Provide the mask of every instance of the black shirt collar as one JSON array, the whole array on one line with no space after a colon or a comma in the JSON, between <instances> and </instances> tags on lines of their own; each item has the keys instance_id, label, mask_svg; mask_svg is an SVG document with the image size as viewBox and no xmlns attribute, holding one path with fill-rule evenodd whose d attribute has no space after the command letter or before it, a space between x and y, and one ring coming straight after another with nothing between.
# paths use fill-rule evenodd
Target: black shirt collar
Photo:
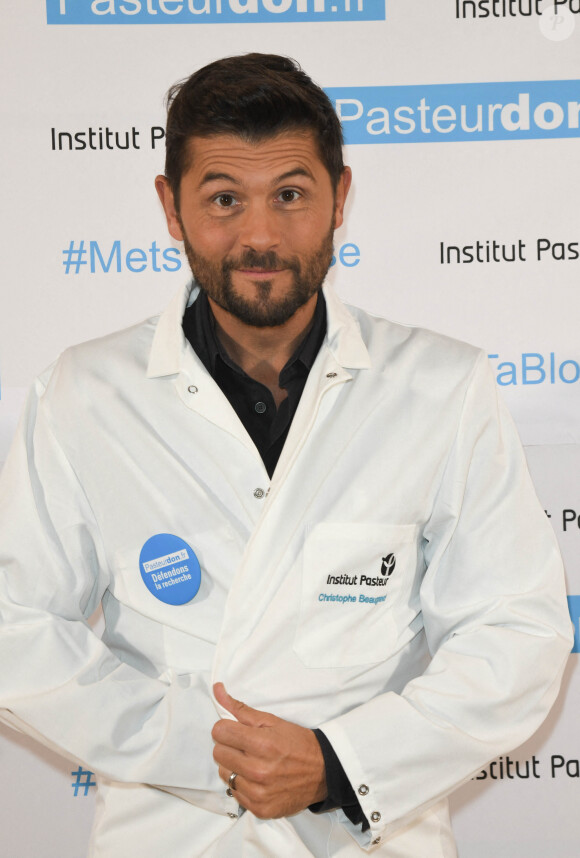
<instances>
[{"instance_id":1,"label":"black shirt collar","mask_svg":"<svg viewBox=\"0 0 580 858\"><path fill-rule=\"evenodd\" d=\"M186 310L183 319L183 329L186 337L194 350L210 374L215 378L216 372L216 362L218 357L234 371L245 374L241 368L232 360L223 347L215 332L215 320L206 293L201 289L196 299ZM326 302L320 290L314 313L312 325L307 335L283 368L280 374L280 382L285 381L296 370L304 369L308 375L326 334Z\"/></svg>"}]
</instances>

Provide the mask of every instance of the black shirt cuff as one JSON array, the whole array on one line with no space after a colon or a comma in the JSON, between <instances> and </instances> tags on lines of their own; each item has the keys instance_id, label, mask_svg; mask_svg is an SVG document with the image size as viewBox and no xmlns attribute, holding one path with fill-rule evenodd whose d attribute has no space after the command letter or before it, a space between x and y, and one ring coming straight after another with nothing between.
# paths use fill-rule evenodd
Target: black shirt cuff
<instances>
[{"instance_id":1,"label":"black shirt cuff","mask_svg":"<svg viewBox=\"0 0 580 858\"><path fill-rule=\"evenodd\" d=\"M331 744L324 733L319 729L314 729L313 731L319 743L325 763L327 790L327 796L323 801L310 805L308 809L314 813L320 813L340 807L351 822L355 825L362 823L362 831L366 831L370 827L350 782Z\"/></svg>"}]
</instances>

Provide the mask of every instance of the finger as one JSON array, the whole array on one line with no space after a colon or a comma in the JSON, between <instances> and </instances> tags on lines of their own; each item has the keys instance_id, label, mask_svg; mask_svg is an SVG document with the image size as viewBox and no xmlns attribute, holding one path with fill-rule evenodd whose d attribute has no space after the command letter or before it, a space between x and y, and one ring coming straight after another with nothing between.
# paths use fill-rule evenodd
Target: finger
<instances>
[{"instance_id":1,"label":"finger","mask_svg":"<svg viewBox=\"0 0 580 858\"><path fill-rule=\"evenodd\" d=\"M238 775L236 772L235 778L232 778L233 782L230 779L234 773L220 766L218 770L219 777L223 780L225 785L227 794L231 797L238 799L237 793Z\"/></svg>"},{"instance_id":2,"label":"finger","mask_svg":"<svg viewBox=\"0 0 580 858\"><path fill-rule=\"evenodd\" d=\"M258 784L253 784L243 776L236 772L236 776L233 787L229 783L232 772L230 769L219 767L219 775L226 787L231 793L231 797L235 799L241 807L251 810L261 818L268 818L268 814L265 810L268 800L268 796L262 786Z\"/></svg>"},{"instance_id":3,"label":"finger","mask_svg":"<svg viewBox=\"0 0 580 858\"><path fill-rule=\"evenodd\" d=\"M219 682L214 684L213 688L215 697L218 703L229 712L241 723L252 727L268 726L274 716L255 709L240 701L235 699L227 692L223 683Z\"/></svg>"},{"instance_id":4,"label":"finger","mask_svg":"<svg viewBox=\"0 0 580 858\"><path fill-rule=\"evenodd\" d=\"M213 688L214 695L218 703L226 708L227 708L227 703L230 697L225 688L225 686L222 682L214 683Z\"/></svg>"},{"instance_id":5,"label":"finger","mask_svg":"<svg viewBox=\"0 0 580 858\"><path fill-rule=\"evenodd\" d=\"M225 686L222 682L216 682L213 686L214 695L218 703L230 713L234 714L232 710L235 703L239 703L226 691Z\"/></svg>"},{"instance_id":6,"label":"finger","mask_svg":"<svg viewBox=\"0 0 580 858\"><path fill-rule=\"evenodd\" d=\"M258 744L256 733L258 732L256 727L249 727L238 722L225 718L215 723L211 734L215 743L225 745L246 752L253 752L256 748Z\"/></svg>"},{"instance_id":7,"label":"finger","mask_svg":"<svg viewBox=\"0 0 580 858\"><path fill-rule=\"evenodd\" d=\"M236 772L236 776L233 782L233 787L230 781L231 776L235 770L220 765L218 768L218 772L219 776L224 782L228 788L230 788L233 792L238 790L239 783L242 776Z\"/></svg>"},{"instance_id":8,"label":"finger","mask_svg":"<svg viewBox=\"0 0 580 858\"><path fill-rule=\"evenodd\" d=\"M214 761L222 768L239 772L246 772L246 768L248 764L246 755L241 752L223 745L215 745L213 753Z\"/></svg>"}]
</instances>

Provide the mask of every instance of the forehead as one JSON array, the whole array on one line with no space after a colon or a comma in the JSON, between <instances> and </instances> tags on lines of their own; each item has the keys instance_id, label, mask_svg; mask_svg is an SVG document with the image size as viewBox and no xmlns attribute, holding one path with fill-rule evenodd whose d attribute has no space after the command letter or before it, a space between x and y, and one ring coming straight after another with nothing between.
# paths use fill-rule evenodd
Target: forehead
<instances>
[{"instance_id":1,"label":"forehead","mask_svg":"<svg viewBox=\"0 0 580 858\"><path fill-rule=\"evenodd\" d=\"M230 175L243 180L251 175L273 180L278 177L293 172L301 172L307 174L315 181L321 181L323 174L330 180L326 169L319 156L318 147L314 137L310 132L290 131L256 141L248 141L236 135L218 134L207 137L194 137L188 143L188 167L184 177L202 183L212 176Z\"/></svg>"}]
</instances>

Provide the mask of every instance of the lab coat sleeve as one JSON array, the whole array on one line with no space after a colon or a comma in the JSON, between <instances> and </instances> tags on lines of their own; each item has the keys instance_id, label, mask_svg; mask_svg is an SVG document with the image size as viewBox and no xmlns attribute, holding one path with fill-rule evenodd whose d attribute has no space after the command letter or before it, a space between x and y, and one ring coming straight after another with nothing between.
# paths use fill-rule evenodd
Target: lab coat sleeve
<instances>
[{"instance_id":1,"label":"lab coat sleeve","mask_svg":"<svg viewBox=\"0 0 580 858\"><path fill-rule=\"evenodd\" d=\"M522 449L509 415L497 398L496 387L484 355L479 356L466 393L459 425L432 511L423 531L426 569L420 592L425 634L433 658L425 672L408 683L401 694L387 692L320 726L333 746L356 791L363 784L367 787L357 794L371 828L364 835L341 814L342 820L362 846L381 840L479 771L489 760L521 744L538 728L555 700L572 640L561 561L552 530L532 488Z\"/></svg>"},{"instance_id":2,"label":"lab coat sleeve","mask_svg":"<svg viewBox=\"0 0 580 858\"><path fill-rule=\"evenodd\" d=\"M116 781L159 785L211 810L222 810L225 793L212 758L211 729L218 717L211 696L208 672L181 678L170 674L157 678L147 676L115 657L88 625L87 619L98 605L108 582L107 562L89 503L43 412L43 386L39 381L30 398L0 480L0 702L6 722L32 735L59 752Z\"/></svg>"}]
</instances>

